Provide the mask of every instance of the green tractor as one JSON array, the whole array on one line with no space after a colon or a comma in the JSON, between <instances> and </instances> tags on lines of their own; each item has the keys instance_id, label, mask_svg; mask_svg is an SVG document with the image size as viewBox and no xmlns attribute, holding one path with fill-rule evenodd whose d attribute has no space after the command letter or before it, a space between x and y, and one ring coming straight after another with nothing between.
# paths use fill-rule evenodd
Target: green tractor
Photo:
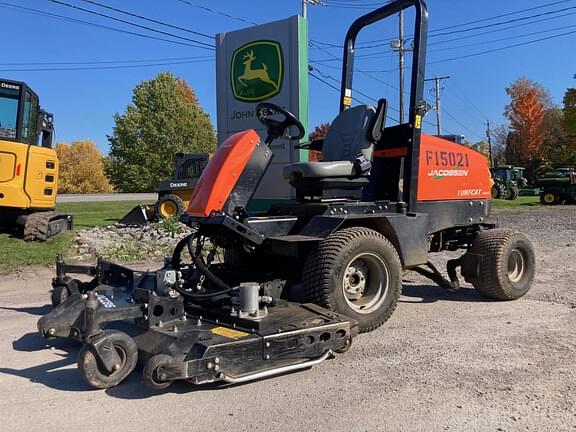
<instances>
[{"instance_id":1,"label":"green tractor","mask_svg":"<svg viewBox=\"0 0 576 432\"><path fill-rule=\"evenodd\" d=\"M515 200L519 195L519 185L522 178L521 176L522 172L509 165L502 165L490 169L494 183L492 187L492 199L498 199Z\"/></svg>"},{"instance_id":2,"label":"green tractor","mask_svg":"<svg viewBox=\"0 0 576 432\"><path fill-rule=\"evenodd\" d=\"M541 203L545 205L553 205L562 204L566 202L576 202L576 171L572 168L559 168L548 171L538 177L535 183L541 188L540 199Z\"/></svg>"}]
</instances>

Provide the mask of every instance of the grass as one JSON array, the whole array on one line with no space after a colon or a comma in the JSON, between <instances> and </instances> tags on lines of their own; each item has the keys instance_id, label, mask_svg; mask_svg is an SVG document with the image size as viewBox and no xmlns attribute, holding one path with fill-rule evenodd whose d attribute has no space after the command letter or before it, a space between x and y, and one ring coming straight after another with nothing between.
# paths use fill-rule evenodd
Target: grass
<instances>
[{"instance_id":1,"label":"grass","mask_svg":"<svg viewBox=\"0 0 576 432\"><path fill-rule=\"evenodd\" d=\"M492 201L492 207L496 209L515 208L540 207L541 205L539 198L539 196L521 196L514 200L506 200L496 199Z\"/></svg>"},{"instance_id":2,"label":"grass","mask_svg":"<svg viewBox=\"0 0 576 432\"><path fill-rule=\"evenodd\" d=\"M63 213L72 214L74 218L74 223L75 229L80 229L110 225L118 221L139 203L135 201L119 201L117 202L86 202L64 203L57 205L57 211Z\"/></svg>"},{"instance_id":3,"label":"grass","mask_svg":"<svg viewBox=\"0 0 576 432\"><path fill-rule=\"evenodd\" d=\"M75 236L71 232L50 239L46 242L26 242L19 238L17 231L0 232L0 273L6 273L24 269L31 265L48 265L54 262L56 254L61 254L66 257ZM139 203L134 201L121 201L119 202L84 202L57 204L57 211L74 215L74 226L75 230L113 224Z\"/></svg>"}]
</instances>

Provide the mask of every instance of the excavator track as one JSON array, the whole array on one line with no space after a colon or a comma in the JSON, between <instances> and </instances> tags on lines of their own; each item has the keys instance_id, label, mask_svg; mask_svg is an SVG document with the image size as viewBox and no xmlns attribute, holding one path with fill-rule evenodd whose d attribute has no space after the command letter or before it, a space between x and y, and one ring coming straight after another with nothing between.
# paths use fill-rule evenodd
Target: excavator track
<instances>
[{"instance_id":1,"label":"excavator track","mask_svg":"<svg viewBox=\"0 0 576 432\"><path fill-rule=\"evenodd\" d=\"M72 228L72 216L61 214L54 211L48 211L44 212L39 212L28 215L24 224L24 241L44 241L60 233L68 230Z\"/></svg>"}]
</instances>

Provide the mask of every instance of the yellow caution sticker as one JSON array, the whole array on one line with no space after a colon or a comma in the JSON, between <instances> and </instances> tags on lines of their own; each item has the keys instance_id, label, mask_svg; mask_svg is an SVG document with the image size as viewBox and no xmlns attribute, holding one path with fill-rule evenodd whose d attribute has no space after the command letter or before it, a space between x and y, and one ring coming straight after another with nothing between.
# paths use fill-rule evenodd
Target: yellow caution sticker
<instances>
[{"instance_id":1,"label":"yellow caution sticker","mask_svg":"<svg viewBox=\"0 0 576 432\"><path fill-rule=\"evenodd\" d=\"M343 105L347 106L351 106L352 104L352 98L348 96L345 96L343 99Z\"/></svg>"},{"instance_id":2,"label":"yellow caution sticker","mask_svg":"<svg viewBox=\"0 0 576 432\"><path fill-rule=\"evenodd\" d=\"M218 335L232 339L239 339L241 338L249 335L249 333L244 332L237 330L225 327L216 327L210 330L210 332L214 334Z\"/></svg>"},{"instance_id":3,"label":"yellow caution sticker","mask_svg":"<svg viewBox=\"0 0 576 432\"><path fill-rule=\"evenodd\" d=\"M421 121L422 117L420 115L416 115L415 118L415 128L417 129L421 129Z\"/></svg>"}]
</instances>

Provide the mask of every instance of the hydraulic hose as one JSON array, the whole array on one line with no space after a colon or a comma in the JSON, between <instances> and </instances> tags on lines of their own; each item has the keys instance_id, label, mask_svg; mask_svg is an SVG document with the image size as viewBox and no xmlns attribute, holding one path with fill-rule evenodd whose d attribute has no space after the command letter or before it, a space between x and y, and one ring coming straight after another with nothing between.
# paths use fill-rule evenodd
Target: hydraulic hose
<instances>
[{"instance_id":1,"label":"hydraulic hose","mask_svg":"<svg viewBox=\"0 0 576 432\"><path fill-rule=\"evenodd\" d=\"M200 253L192 260L198 270L209 280L221 289L219 291L203 294L195 294L186 291L177 286L173 287L183 296L192 299L205 299L227 294L237 289L236 287L231 287L213 273L204 262ZM181 254L186 245L192 254L191 242L195 235L196 234L191 234L179 241L174 250L172 257L172 262L173 268L177 271L181 269Z\"/></svg>"}]
</instances>

